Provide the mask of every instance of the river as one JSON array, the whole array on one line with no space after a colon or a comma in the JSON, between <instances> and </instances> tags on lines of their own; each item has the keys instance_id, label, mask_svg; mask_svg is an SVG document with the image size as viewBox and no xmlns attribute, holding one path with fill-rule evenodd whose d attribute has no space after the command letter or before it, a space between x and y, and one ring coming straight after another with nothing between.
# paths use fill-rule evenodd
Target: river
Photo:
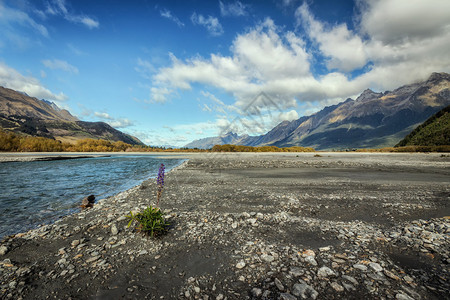
<instances>
[{"instance_id":1,"label":"river","mask_svg":"<svg viewBox=\"0 0 450 300\"><path fill-rule=\"evenodd\" d=\"M172 168L181 164L185 160L178 158L171 158L154 155L123 155L113 154L109 157L98 157L49 161L11 162L0 164L0 239L5 236L29 230L36 227L40 224L50 223L65 215L79 211L82 198L94 193L97 201L113 195L137 185L149 178L156 177L161 163L165 164L167 172Z\"/></svg>"}]
</instances>

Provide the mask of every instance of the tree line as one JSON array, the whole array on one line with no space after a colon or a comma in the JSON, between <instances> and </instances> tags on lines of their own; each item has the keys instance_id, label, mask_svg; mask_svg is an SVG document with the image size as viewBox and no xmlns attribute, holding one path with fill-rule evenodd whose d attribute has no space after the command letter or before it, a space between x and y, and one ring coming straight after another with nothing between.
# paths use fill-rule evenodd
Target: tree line
<instances>
[{"instance_id":1,"label":"tree line","mask_svg":"<svg viewBox=\"0 0 450 300\"><path fill-rule=\"evenodd\" d=\"M309 147L303 147L295 146L291 147L281 148L274 146L263 146L257 147L238 145L226 144L224 145L215 145L212 149L213 152L314 152L315 150Z\"/></svg>"},{"instance_id":2,"label":"tree line","mask_svg":"<svg viewBox=\"0 0 450 300\"><path fill-rule=\"evenodd\" d=\"M88 138L79 140L72 144L48 138L40 137L27 136L5 131L0 129L0 151L7 152L314 152L314 148L294 146L292 147L281 148L274 146L265 146L257 147L227 144L225 145L216 145L209 150L194 148L195 149L183 148L170 148L128 144L121 141L111 141L100 139L92 139ZM437 146L416 146L394 147L389 147L377 149L358 149L357 152L450 152L450 145L439 145Z\"/></svg>"},{"instance_id":3,"label":"tree line","mask_svg":"<svg viewBox=\"0 0 450 300\"><path fill-rule=\"evenodd\" d=\"M0 129L0 151L11 152L125 152L158 152L185 151L198 152L203 150L197 149L178 149L138 145L133 145L119 141L110 141L102 139L94 139L88 138L79 140L74 143L63 142L49 138L28 136L5 131Z\"/></svg>"}]
</instances>

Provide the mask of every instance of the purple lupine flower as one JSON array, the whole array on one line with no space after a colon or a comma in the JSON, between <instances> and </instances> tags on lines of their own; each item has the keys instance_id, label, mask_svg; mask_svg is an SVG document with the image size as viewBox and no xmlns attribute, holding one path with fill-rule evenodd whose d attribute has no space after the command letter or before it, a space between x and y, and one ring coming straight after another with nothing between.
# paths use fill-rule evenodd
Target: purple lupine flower
<instances>
[{"instance_id":1,"label":"purple lupine flower","mask_svg":"<svg viewBox=\"0 0 450 300\"><path fill-rule=\"evenodd\" d=\"M160 186L164 186L164 176L165 168L164 164L161 164L160 168L159 169L157 181L157 185Z\"/></svg>"},{"instance_id":2,"label":"purple lupine flower","mask_svg":"<svg viewBox=\"0 0 450 300\"><path fill-rule=\"evenodd\" d=\"M160 207L159 206L160 197L161 197L164 184L164 175L165 168L164 164L161 164L159 170L157 180L157 187L158 185L157 194L157 203L156 207Z\"/></svg>"}]
</instances>

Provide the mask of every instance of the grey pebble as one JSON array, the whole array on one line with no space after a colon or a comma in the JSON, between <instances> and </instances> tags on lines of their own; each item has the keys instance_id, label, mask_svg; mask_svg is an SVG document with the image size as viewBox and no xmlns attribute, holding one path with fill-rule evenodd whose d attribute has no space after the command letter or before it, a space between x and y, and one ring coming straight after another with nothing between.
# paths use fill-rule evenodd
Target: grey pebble
<instances>
[{"instance_id":1,"label":"grey pebble","mask_svg":"<svg viewBox=\"0 0 450 300\"><path fill-rule=\"evenodd\" d=\"M320 277L325 277L334 276L336 275L334 271L329 268L325 266L322 267L318 270L317 275Z\"/></svg>"},{"instance_id":2,"label":"grey pebble","mask_svg":"<svg viewBox=\"0 0 450 300\"><path fill-rule=\"evenodd\" d=\"M312 299L316 299L318 295L318 292L313 288L307 284L306 283L298 284L299 283L295 284L294 285L292 292L295 296L299 297L302 299L306 299L310 298Z\"/></svg>"},{"instance_id":3,"label":"grey pebble","mask_svg":"<svg viewBox=\"0 0 450 300\"><path fill-rule=\"evenodd\" d=\"M279 299L284 300L296 300L298 299L294 296L288 293L284 293L280 294L280 295Z\"/></svg>"},{"instance_id":4,"label":"grey pebble","mask_svg":"<svg viewBox=\"0 0 450 300\"><path fill-rule=\"evenodd\" d=\"M367 266L360 264L356 264L352 266L356 269L358 269L364 272L367 271Z\"/></svg>"}]
</instances>

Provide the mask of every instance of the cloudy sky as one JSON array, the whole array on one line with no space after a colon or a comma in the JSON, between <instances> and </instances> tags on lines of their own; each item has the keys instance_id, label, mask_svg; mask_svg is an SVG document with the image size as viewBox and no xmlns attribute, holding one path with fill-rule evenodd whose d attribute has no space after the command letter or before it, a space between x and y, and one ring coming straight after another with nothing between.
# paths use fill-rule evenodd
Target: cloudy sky
<instances>
[{"instance_id":1,"label":"cloudy sky","mask_svg":"<svg viewBox=\"0 0 450 300\"><path fill-rule=\"evenodd\" d=\"M433 72L450 72L450 0L315 0L217 1L213 0L171 1L136 0L130 1L108 0L0 0L0 85L24 92L37 98L51 100L85 121L104 121L116 128L136 136L147 144L182 146L195 139L220 134L231 130L252 135L264 133L283 120L291 120L314 113L324 107L358 95L366 88L383 91L426 78Z\"/></svg>"}]
</instances>

